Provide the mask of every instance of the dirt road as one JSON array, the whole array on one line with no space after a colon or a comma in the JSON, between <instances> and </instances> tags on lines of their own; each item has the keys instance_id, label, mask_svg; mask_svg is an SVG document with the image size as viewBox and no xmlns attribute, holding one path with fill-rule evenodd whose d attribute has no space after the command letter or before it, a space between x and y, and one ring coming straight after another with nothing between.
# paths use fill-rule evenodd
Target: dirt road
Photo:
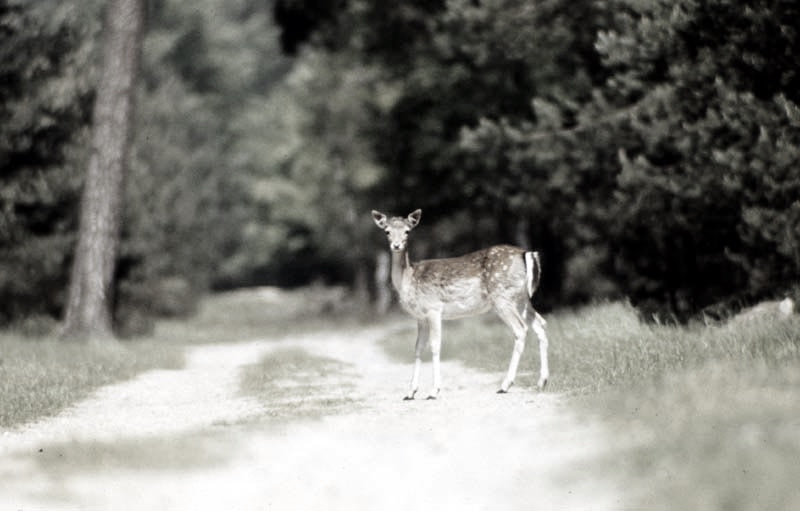
<instances>
[{"instance_id":1,"label":"dirt road","mask_svg":"<svg viewBox=\"0 0 800 511\"><path fill-rule=\"evenodd\" d=\"M335 334L318 333L276 341L269 340L191 348L185 370L148 372L129 382L103 388L92 397L56 417L2 434L0 441L0 510L299 510L522 509L588 510L621 509L621 490L603 476L597 459L610 451L612 437L595 424L582 423L561 396L520 385L504 396L493 394L501 375L479 373L452 362L443 363L444 388L439 401L401 401L411 368L388 360L377 342L394 325ZM273 350L297 347L314 354L348 362L345 373L323 380L309 397L289 393L279 409L327 396L352 399L334 415L304 420L276 421L269 407L241 395L238 385L241 368ZM534 381L532 375L521 374L525 381Z\"/></svg>"}]
</instances>

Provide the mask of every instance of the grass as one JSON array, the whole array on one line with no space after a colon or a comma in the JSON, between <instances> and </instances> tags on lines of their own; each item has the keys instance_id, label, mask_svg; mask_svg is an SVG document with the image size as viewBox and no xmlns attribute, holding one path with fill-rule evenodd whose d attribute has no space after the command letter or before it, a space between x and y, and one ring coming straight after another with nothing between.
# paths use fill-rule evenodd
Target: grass
<instances>
[{"instance_id":1,"label":"grass","mask_svg":"<svg viewBox=\"0 0 800 511\"><path fill-rule=\"evenodd\" d=\"M571 311L562 311L548 316L551 381L549 391L565 393L589 415L599 419L620 436L614 458L599 460L597 471L615 470L627 482L631 509L665 510L672 509L780 510L800 509L800 388L800 316L777 322L772 314L721 325L668 326L642 324L631 306L624 303L603 303ZM508 328L489 316L444 324L443 358L455 358L472 367L497 373L499 383L508 364L513 343ZM385 339L385 350L399 361L412 361L414 333L410 330ZM538 351L532 334L520 367L519 385L534 386L538 373Z\"/></svg>"},{"instance_id":2,"label":"grass","mask_svg":"<svg viewBox=\"0 0 800 511\"><path fill-rule=\"evenodd\" d=\"M347 394L353 387L352 383L347 381L349 365L338 360L313 355L299 348L287 348L264 355L260 361L245 367L240 378L240 387L243 394L258 399L267 409L267 416L280 421L302 418L317 418L333 413L355 402Z\"/></svg>"},{"instance_id":3,"label":"grass","mask_svg":"<svg viewBox=\"0 0 800 511\"><path fill-rule=\"evenodd\" d=\"M0 333L0 423L0 427L5 428L29 422L42 417L53 415L73 403L85 397L93 390L100 386L131 378L142 371L155 368L180 368L183 363L182 351L178 346L148 341L105 344L93 343L63 342L51 338L29 339L10 332Z\"/></svg>"}]
</instances>

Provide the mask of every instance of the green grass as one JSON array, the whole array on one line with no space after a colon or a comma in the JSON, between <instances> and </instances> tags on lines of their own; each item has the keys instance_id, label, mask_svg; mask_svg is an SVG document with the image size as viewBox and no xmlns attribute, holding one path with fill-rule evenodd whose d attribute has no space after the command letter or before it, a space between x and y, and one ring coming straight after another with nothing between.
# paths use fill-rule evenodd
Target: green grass
<instances>
[{"instance_id":1,"label":"green grass","mask_svg":"<svg viewBox=\"0 0 800 511\"><path fill-rule=\"evenodd\" d=\"M335 413L346 405L351 407L354 402L347 394L354 386L348 379L349 364L334 359L313 355L299 348L286 348L264 355L261 360L244 368L240 381L241 394L257 398L267 409L266 416L281 422L291 419L316 418Z\"/></svg>"},{"instance_id":2,"label":"green grass","mask_svg":"<svg viewBox=\"0 0 800 511\"><path fill-rule=\"evenodd\" d=\"M29 339L8 332L0 334L0 427L7 428L57 413L71 404L85 397L93 390L100 386L131 378L142 371L155 368L180 368L183 363L182 351L178 346L148 341L103 344L95 343L63 342L52 339Z\"/></svg>"},{"instance_id":3,"label":"green grass","mask_svg":"<svg viewBox=\"0 0 800 511\"><path fill-rule=\"evenodd\" d=\"M606 303L547 315L550 344L550 391L566 393L588 415L604 422L619 438L619 447L609 459L598 460L597 471L616 471L626 483L628 506L633 509L663 510L671 509L779 510L800 509L800 365L800 315L778 322L773 314L723 325L664 326L641 323L632 307L624 303ZM490 315L444 324L443 357L457 359L472 367L496 373L500 382L510 358L512 342L509 330ZM385 339L384 348L399 361L412 361L414 332L410 329ZM538 352L534 335L530 335L517 384L532 387L538 375Z\"/></svg>"}]
</instances>

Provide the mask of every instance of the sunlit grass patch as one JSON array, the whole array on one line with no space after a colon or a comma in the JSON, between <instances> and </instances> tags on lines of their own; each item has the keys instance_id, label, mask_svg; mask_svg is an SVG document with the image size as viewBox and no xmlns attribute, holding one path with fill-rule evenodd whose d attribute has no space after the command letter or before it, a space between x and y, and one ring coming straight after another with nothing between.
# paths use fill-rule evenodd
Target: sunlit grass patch
<instances>
[{"instance_id":1,"label":"sunlit grass patch","mask_svg":"<svg viewBox=\"0 0 800 511\"><path fill-rule=\"evenodd\" d=\"M178 368L183 365L182 349L175 345L144 341L102 344L97 343L64 342L53 339L30 339L8 333L0 334L0 426L5 428L57 413L64 408L85 397L93 390L100 386L128 379L145 370L158 368L165 369Z\"/></svg>"},{"instance_id":2,"label":"sunlit grass patch","mask_svg":"<svg viewBox=\"0 0 800 511\"><path fill-rule=\"evenodd\" d=\"M259 362L245 367L241 375L240 386L242 394L257 398L265 408L267 416L280 421L301 418L316 418L330 414L337 413L346 406L350 406L355 402L348 393L355 387L351 379L355 377L347 371L352 367L344 362L330 358L313 355L299 348L287 348L265 354Z\"/></svg>"}]
</instances>

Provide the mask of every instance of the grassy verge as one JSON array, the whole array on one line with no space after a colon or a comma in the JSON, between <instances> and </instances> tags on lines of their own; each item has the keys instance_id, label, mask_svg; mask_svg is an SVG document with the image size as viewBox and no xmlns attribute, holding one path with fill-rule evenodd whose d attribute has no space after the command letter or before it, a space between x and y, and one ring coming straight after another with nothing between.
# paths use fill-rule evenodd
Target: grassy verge
<instances>
[{"instance_id":1,"label":"grassy verge","mask_svg":"<svg viewBox=\"0 0 800 511\"><path fill-rule=\"evenodd\" d=\"M240 387L243 394L258 399L267 409L266 415L280 421L302 418L317 418L333 413L347 405L352 405L353 401L347 394L354 387L347 372L349 365L334 359L313 355L299 348L288 348L266 354L259 362L245 367L241 376Z\"/></svg>"},{"instance_id":2,"label":"grassy verge","mask_svg":"<svg viewBox=\"0 0 800 511\"><path fill-rule=\"evenodd\" d=\"M629 305L609 302L573 311L560 312L547 317L550 341L551 391L569 393L589 414L600 417L619 438L620 447L612 459L599 460L598 471L617 470L629 483L630 508L639 509L728 509L733 510L800 509L800 393L800 316L778 321L768 315L718 326L675 327L642 324ZM497 373L499 383L510 357L512 342L508 329L489 316L445 324L443 356L458 359L470 366ZM399 360L411 361L415 334L410 330L385 340L386 351ZM532 335L521 365L519 385L534 386L538 370L538 351Z\"/></svg>"},{"instance_id":3,"label":"grassy verge","mask_svg":"<svg viewBox=\"0 0 800 511\"><path fill-rule=\"evenodd\" d=\"M313 330L334 323L344 325L357 323L358 317L344 302L341 289L312 287L295 291L284 291L268 288L229 292L210 296L203 300L196 315L191 318L159 321L153 336L106 345L60 342L51 337L25 335L12 331L0 331L0 428L7 428L55 414L85 397L98 387L128 379L146 370L181 367L183 363L183 348L188 345L216 342L232 342L256 338L279 338L287 334Z\"/></svg>"},{"instance_id":4,"label":"grassy verge","mask_svg":"<svg viewBox=\"0 0 800 511\"><path fill-rule=\"evenodd\" d=\"M2 333L0 337L0 427L5 428L24 423L46 416L52 415L86 396L97 387L130 378L145 370L156 368L177 368L183 365L182 351L178 346L150 341L140 341L106 345L90 343L61 342L54 339L29 339L10 333Z\"/></svg>"}]
</instances>

